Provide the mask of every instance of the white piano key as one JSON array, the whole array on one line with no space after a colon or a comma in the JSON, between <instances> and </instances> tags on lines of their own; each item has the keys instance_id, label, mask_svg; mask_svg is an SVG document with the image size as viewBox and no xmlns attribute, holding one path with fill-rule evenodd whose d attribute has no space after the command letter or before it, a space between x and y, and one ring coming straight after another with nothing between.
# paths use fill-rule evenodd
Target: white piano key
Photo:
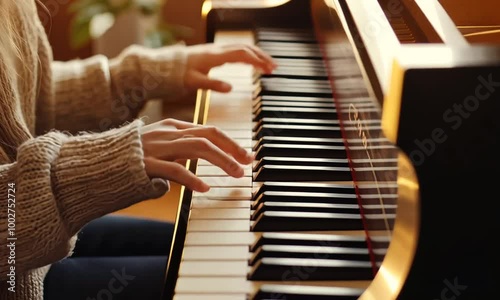
<instances>
[{"instance_id":1,"label":"white piano key","mask_svg":"<svg viewBox=\"0 0 500 300\"><path fill-rule=\"evenodd\" d=\"M188 277L180 276L177 281L176 290L179 294L189 293L190 294L199 294L203 293L208 294L233 294L246 293L248 296L254 294L262 284L282 284L297 285L297 282L271 281L261 282L263 281L248 281L246 277ZM356 281L301 281L299 285L318 286L333 286L342 287L363 288L367 288L371 281Z\"/></svg>"},{"instance_id":2,"label":"white piano key","mask_svg":"<svg viewBox=\"0 0 500 300\"><path fill-rule=\"evenodd\" d=\"M216 166L210 165L198 165L196 171L197 176L202 177L211 176L215 177L220 176L227 176L227 175L224 170ZM244 174L244 176L252 176L252 167L250 166L243 166Z\"/></svg>"},{"instance_id":3,"label":"white piano key","mask_svg":"<svg viewBox=\"0 0 500 300\"><path fill-rule=\"evenodd\" d=\"M200 293L213 294L218 293L225 294L248 293L256 290L253 283L247 280L247 276L233 277L215 277L211 278L193 277L186 277L180 276L177 281L176 288L176 293Z\"/></svg>"},{"instance_id":4,"label":"white piano key","mask_svg":"<svg viewBox=\"0 0 500 300\"><path fill-rule=\"evenodd\" d=\"M239 30L221 29L216 32L214 38L214 43L223 45L226 44L240 43L243 44L251 45L255 44L254 37L254 31L250 30Z\"/></svg>"},{"instance_id":5,"label":"white piano key","mask_svg":"<svg viewBox=\"0 0 500 300\"><path fill-rule=\"evenodd\" d=\"M250 208L234 208L212 209L198 209L196 208L191 210L190 217L191 220L211 220L209 219L218 220L237 220L239 219L244 220L248 220L250 215Z\"/></svg>"},{"instance_id":6,"label":"white piano key","mask_svg":"<svg viewBox=\"0 0 500 300\"><path fill-rule=\"evenodd\" d=\"M253 97L250 93L246 94L242 93L216 93L212 93L210 98L211 104L215 105L238 106L252 106ZM250 86L253 88L257 87L252 84L248 86Z\"/></svg>"},{"instance_id":7,"label":"white piano key","mask_svg":"<svg viewBox=\"0 0 500 300\"><path fill-rule=\"evenodd\" d=\"M226 261L237 260L247 260L251 255L247 246L186 246L183 250L182 260L222 260Z\"/></svg>"},{"instance_id":8,"label":"white piano key","mask_svg":"<svg viewBox=\"0 0 500 300\"><path fill-rule=\"evenodd\" d=\"M215 176L205 177L197 174L205 183L212 187L250 187L252 184L252 179L251 177L247 177L235 178L229 176L213 177Z\"/></svg>"},{"instance_id":9,"label":"white piano key","mask_svg":"<svg viewBox=\"0 0 500 300\"><path fill-rule=\"evenodd\" d=\"M214 276L246 276L248 272L248 262L244 260L240 261L183 261L180 267L179 272L179 276L189 277Z\"/></svg>"},{"instance_id":10,"label":"white piano key","mask_svg":"<svg viewBox=\"0 0 500 300\"><path fill-rule=\"evenodd\" d=\"M195 198L197 199L192 199L192 208L203 208L207 209L228 208L250 208L251 204L251 201L247 200L223 201L225 200L213 200L209 199Z\"/></svg>"},{"instance_id":11,"label":"white piano key","mask_svg":"<svg viewBox=\"0 0 500 300\"><path fill-rule=\"evenodd\" d=\"M217 188L211 188L208 192L204 193L198 192L193 192L193 198L211 199L224 200L251 200L251 192L252 192L251 188L223 188L219 187Z\"/></svg>"},{"instance_id":12,"label":"white piano key","mask_svg":"<svg viewBox=\"0 0 500 300\"><path fill-rule=\"evenodd\" d=\"M251 129L247 129L249 130L225 130L224 132L230 137L234 139L238 138L241 139L251 139L253 134Z\"/></svg>"},{"instance_id":13,"label":"white piano key","mask_svg":"<svg viewBox=\"0 0 500 300\"><path fill-rule=\"evenodd\" d=\"M185 246L190 246L232 246L248 246L255 242L260 235L259 233L249 232L189 232L186 236Z\"/></svg>"},{"instance_id":14,"label":"white piano key","mask_svg":"<svg viewBox=\"0 0 500 300\"><path fill-rule=\"evenodd\" d=\"M220 120L213 122L210 120L207 121L206 125L216 126L223 130L236 129L252 129L254 126L255 122L251 121L252 120L248 118L246 122L240 121L233 122L229 122L225 120Z\"/></svg>"},{"instance_id":15,"label":"white piano key","mask_svg":"<svg viewBox=\"0 0 500 300\"><path fill-rule=\"evenodd\" d=\"M233 231L235 232L250 231L250 220L241 219L235 220L224 220L218 219L210 220L202 219L204 220L195 219L191 219L188 224L187 232L229 232Z\"/></svg>"}]
</instances>

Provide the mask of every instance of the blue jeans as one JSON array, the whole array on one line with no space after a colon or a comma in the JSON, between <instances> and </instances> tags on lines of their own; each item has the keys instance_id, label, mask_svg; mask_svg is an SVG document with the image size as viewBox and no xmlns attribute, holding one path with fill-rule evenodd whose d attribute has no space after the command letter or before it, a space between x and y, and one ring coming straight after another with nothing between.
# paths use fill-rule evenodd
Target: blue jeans
<instances>
[{"instance_id":1,"label":"blue jeans","mask_svg":"<svg viewBox=\"0 0 500 300\"><path fill-rule=\"evenodd\" d=\"M44 283L44 300L127 300L138 299L153 300L160 299L164 282L165 274L173 231L173 224L165 222L118 216L106 216L91 222L83 228L79 235L74 254L70 257L52 265Z\"/></svg>"}]
</instances>

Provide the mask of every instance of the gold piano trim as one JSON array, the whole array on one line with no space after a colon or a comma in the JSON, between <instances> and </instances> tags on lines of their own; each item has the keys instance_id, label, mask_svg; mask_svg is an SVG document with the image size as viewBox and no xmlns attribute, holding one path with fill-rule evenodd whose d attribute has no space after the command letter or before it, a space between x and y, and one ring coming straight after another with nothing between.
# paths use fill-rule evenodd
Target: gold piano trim
<instances>
[{"instance_id":1,"label":"gold piano trim","mask_svg":"<svg viewBox=\"0 0 500 300\"><path fill-rule=\"evenodd\" d=\"M419 184L411 162L405 154L401 152L398 159L399 170L398 173L398 206L396 212L396 219L390 244L387 253L381 266L377 274L371 284L359 299L362 300L382 300L397 299L410 270L416 249L419 234L420 214L420 209Z\"/></svg>"}]
</instances>

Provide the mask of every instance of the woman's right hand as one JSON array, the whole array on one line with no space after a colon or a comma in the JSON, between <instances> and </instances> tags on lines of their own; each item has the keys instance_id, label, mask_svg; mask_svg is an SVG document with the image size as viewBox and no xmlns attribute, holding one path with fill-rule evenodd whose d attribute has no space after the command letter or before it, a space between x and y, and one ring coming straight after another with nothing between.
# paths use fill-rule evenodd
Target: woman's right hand
<instances>
[{"instance_id":1,"label":"woman's right hand","mask_svg":"<svg viewBox=\"0 0 500 300\"><path fill-rule=\"evenodd\" d=\"M211 188L179 162L188 159L204 159L224 170L230 176L239 178L243 176L244 172L242 164L250 164L254 159L253 155L240 146L232 139L216 127L198 125L173 119L167 119L149 125L143 126L141 130L141 136L144 154L145 169L150 178L161 178L179 183L194 191L206 192Z\"/></svg>"}]
</instances>

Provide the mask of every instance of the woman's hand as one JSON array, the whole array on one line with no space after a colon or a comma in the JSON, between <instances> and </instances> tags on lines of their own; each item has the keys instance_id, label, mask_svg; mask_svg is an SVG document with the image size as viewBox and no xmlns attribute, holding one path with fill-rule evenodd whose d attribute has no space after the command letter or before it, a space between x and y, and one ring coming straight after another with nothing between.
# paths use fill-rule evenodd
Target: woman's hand
<instances>
[{"instance_id":1,"label":"woman's hand","mask_svg":"<svg viewBox=\"0 0 500 300\"><path fill-rule=\"evenodd\" d=\"M248 45L225 45L203 44L201 45L191 46L187 48L187 66L184 80L185 86L189 89L208 89L220 92L229 92L232 87L227 83L222 81L211 79L207 76L208 72L214 67L222 65L226 63L245 63L253 66L263 73L271 73L276 67L276 65L271 57L256 46Z\"/></svg>"},{"instance_id":2,"label":"woman's hand","mask_svg":"<svg viewBox=\"0 0 500 300\"><path fill-rule=\"evenodd\" d=\"M149 177L157 177L177 182L194 191L205 192L209 190L209 186L178 162L187 159L204 159L224 170L229 175L235 177L242 177L244 173L241 164L250 164L254 159L252 154L248 152L216 127L194 125L190 123L171 119L167 119L142 127L141 136L144 154L145 169Z\"/></svg>"}]
</instances>

